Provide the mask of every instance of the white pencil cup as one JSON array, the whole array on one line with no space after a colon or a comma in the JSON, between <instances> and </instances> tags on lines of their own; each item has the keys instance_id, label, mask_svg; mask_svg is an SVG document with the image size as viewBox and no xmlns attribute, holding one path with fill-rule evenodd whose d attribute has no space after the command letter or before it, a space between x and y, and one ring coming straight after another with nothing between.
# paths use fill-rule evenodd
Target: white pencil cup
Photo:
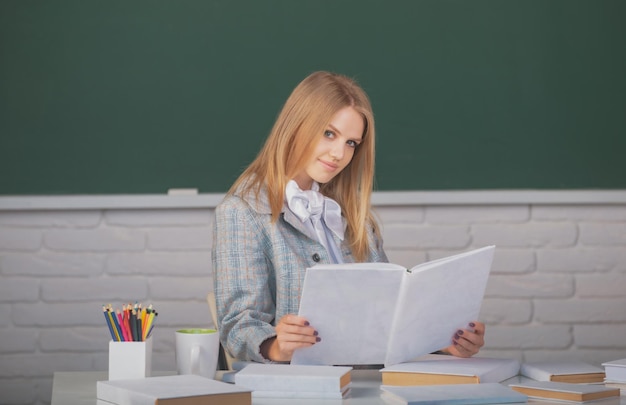
<instances>
[{"instance_id":1,"label":"white pencil cup","mask_svg":"<svg viewBox=\"0 0 626 405\"><path fill-rule=\"evenodd\" d=\"M109 370L108 372L109 380L132 379L151 377L152 340L152 338L149 338L145 341L140 342L112 341L109 342Z\"/></svg>"}]
</instances>

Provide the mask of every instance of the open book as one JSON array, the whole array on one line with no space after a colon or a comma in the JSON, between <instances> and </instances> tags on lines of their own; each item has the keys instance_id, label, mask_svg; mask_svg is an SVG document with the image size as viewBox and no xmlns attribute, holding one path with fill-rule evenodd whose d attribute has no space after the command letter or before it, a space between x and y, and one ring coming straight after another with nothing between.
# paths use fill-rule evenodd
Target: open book
<instances>
[{"instance_id":1,"label":"open book","mask_svg":"<svg viewBox=\"0 0 626 405\"><path fill-rule=\"evenodd\" d=\"M423 355L452 345L452 338L457 329L467 329L469 322L477 320L489 274L495 247L489 246L456 255L424 263L409 269L391 263L361 263L318 265L308 269L305 278L300 306L299 315L305 317L319 333L321 341L310 347L294 351L291 364L353 365L364 364L383 364L387 366L409 361Z\"/></svg>"}]
</instances>

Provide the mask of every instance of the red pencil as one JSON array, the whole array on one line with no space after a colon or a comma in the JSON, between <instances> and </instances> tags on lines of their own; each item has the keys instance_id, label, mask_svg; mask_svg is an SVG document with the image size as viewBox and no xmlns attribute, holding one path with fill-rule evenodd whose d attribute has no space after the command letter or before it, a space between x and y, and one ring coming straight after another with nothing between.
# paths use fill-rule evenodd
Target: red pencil
<instances>
[{"instance_id":1,"label":"red pencil","mask_svg":"<svg viewBox=\"0 0 626 405\"><path fill-rule=\"evenodd\" d=\"M130 329L129 318L129 312L127 307L123 305L123 314L124 326L126 331L127 337L129 341L133 341L134 340Z\"/></svg>"},{"instance_id":2,"label":"red pencil","mask_svg":"<svg viewBox=\"0 0 626 405\"><path fill-rule=\"evenodd\" d=\"M123 336L123 340L125 341L129 341L124 323L122 315L119 309L117 311L117 316Z\"/></svg>"}]
</instances>

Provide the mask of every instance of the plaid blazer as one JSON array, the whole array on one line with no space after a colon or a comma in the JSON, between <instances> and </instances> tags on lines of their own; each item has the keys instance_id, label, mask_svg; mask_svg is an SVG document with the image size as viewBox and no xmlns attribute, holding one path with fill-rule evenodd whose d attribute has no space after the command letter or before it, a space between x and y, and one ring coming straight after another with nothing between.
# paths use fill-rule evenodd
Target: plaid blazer
<instances>
[{"instance_id":1,"label":"plaid blazer","mask_svg":"<svg viewBox=\"0 0 626 405\"><path fill-rule=\"evenodd\" d=\"M266 196L261 194L257 200L252 196L229 195L216 208L215 213L212 257L214 286L218 319L218 327L222 344L234 358L247 361L268 362L260 353L260 343L276 335L274 327L276 321L286 314L297 314L306 269L318 263L331 263L331 258L323 245L307 236L304 224L289 210L283 210L276 223L271 223L271 212ZM388 262L380 241L371 230L369 236L371 249L367 262ZM347 245L335 237L346 263L356 261Z\"/></svg>"}]
</instances>

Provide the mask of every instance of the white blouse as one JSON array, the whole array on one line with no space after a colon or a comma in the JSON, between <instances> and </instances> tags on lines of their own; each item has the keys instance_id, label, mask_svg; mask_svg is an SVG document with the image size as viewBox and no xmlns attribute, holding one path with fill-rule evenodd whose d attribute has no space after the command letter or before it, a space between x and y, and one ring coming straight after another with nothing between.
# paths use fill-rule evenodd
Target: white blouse
<instances>
[{"instance_id":1,"label":"white blouse","mask_svg":"<svg viewBox=\"0 0 626 405\"><path fill-rule=\"evenodd\" d=\"M301 190L294 180L290 180L286 187L285 196L287 208L301 220L308 231L308 236L315 240L319 241L327 250L334 263L343 263L340 247L335 242L332 234L336 235L340 240L344 239L345 226L341 214L341 208L337 202L330 198L326 197L319 192L319 183L313 182L311 190Z\"/></svg>"}]
</instances>

